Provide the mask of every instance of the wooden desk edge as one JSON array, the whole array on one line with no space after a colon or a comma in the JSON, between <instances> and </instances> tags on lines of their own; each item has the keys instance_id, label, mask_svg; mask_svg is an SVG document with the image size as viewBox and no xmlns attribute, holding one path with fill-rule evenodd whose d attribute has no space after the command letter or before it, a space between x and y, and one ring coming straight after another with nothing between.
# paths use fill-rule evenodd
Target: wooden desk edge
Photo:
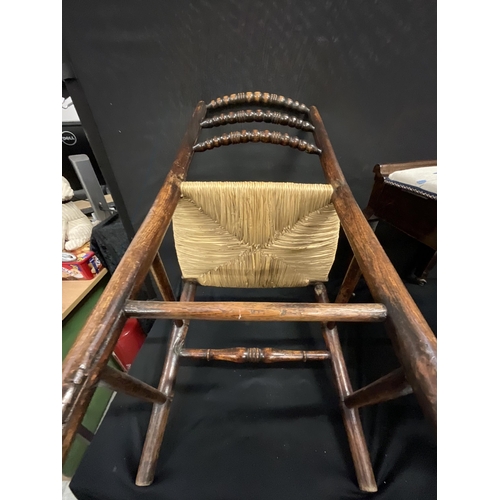
<instances>
[{"instance_id":1,"label":"wooden desk edge","mask_svg":"<svg viewBox=\"0 0 500 500\"><path fill-rule=\"evenodd\" d=\"M74 298L68 306L62 310L62 320L64 320L75 308L84 298L101 280L108 272L104 267L92 280L78 280L64 281L63 279L62 286L63 289L62 292L64 296L64 284L69 283L81 285L81 291Z\"/></svg>"}]
</instances>

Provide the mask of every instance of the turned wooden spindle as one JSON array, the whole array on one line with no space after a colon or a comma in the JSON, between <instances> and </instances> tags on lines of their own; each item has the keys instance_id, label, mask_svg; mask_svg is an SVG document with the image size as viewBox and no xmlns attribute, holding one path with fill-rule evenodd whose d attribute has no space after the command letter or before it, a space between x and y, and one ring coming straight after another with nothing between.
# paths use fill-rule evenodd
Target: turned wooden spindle
<instances>
[{"instance_id":1,"label":"turned wooden spindle","mask_svg":"<svg viewBox=\"0 0 500 500\"><path fill-rule=\"evenodd\" d=\"M268 130L262 131L257 130L249 131L244 130L221 134L212 138L197 144L193 148L193 152L201 152L222 146L252 142L260 142L276 144L293 148L311 154L321 154L321 150L312 144L302 140L295 136L291 136L275 131L272 132Z\"/></svg>"},{"instance_id":2,"label":"turned wooden spindle","mask_svg":"<svg viewBox=\"0 0 500 500\"><path fill-rule=\"evenodd\" d=\"M319 361L331 359L328 351L311 351L289 350L281 350L270 348L256 348L236 347L238 348L216 349L183 349L180 353L181 357L196 359L202 359L208 361L224 361L238 363L267 363L305 361Z\"/></svg>"},{"instance_id":3,"label":"turned wooden spindle","mask_svg":"<svg viewBox=\"0 0 500 500\"><path fill-rule=\"evenodd\" d=\"M293 116L276 111L264 111L259 109L255 111L251 110L247 110L225 113L204 120L201 124L202 128L211 128L229 124L251 122L260 122L271 123L293 127L307 131L313 131L314 127L311 123Z\"/></svg>"},{"instance_id":4,"label":"turned wooden spindle","mask_svg":"<svg viewBox=\"0 0 500 500\"><path fill-rule=\"evenodd\" d=\"M255 92L243 92L231 94L228 96L218 97L206 105L208 110L239 104L249 104L253 103L258 104L263 104L269 106L278 106L300 112L307 113L309 112L309 108L303 104L283 96L272 93L262 92L257 91Z\"/></svg>"}]
</instances>

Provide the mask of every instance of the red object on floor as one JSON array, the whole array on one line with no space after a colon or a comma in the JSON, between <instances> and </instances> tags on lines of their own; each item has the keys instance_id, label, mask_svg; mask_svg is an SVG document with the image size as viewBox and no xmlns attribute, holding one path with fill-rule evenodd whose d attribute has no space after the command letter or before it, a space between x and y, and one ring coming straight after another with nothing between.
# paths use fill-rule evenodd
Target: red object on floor
<instances>
[{"instance_id":1,"label":"red object on floor","mask_svg":"<svg viewBox=\"0 0 500 500\"><path fill-rule=\"evenodd\" d=\"M118 342L115 347L114 352L117 359L124 369L128 371L132 363L143 344L146 337L137 319L135 318L129 318L126 322L124 327L120 335Z\"/></svg>"}]
</instances>

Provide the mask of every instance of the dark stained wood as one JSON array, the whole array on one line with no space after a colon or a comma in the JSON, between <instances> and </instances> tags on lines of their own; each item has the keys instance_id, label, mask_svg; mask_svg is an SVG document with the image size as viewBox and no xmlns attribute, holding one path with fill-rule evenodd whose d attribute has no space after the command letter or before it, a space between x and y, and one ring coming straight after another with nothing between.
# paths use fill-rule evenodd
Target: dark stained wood
<instances>
[{"instance_id":1,"label":"dark stained wood","mask_svg":"<svg viewBox=\"0 0 500 500\"><path fill-rule=\"evenodd\" d=\"M164 366L158 388L166 397L166 402L162 404L154 404L136 478L136 485L141 486L147 486L151 484L153 480L160 449L163 438L174 393L173 391L175 379L177 374L180 352L183 346L189 325L189 321L184 321L181 328L174 324L171 334ZM193 282L185 282L181 296L180 302L194 301L196 286Z\"/></svg>"},{"instance_id":2,"label":"dark stained wood","mask_svg":"<svg viewBox=\"0 0 500 500\"><path fill-rule=\"evenodd\" d=\"M375 178L369 201L365 211L373 217L384 221L413 238L425 244L429 250L423 251L424 257L419 260L414 271L407 279L424 286L429 271L434 267L436 262L434 258L437 247L437 199L432 199L407 190L396 184L391 184L387 177L392 173L397 171L429 166L437 166L437 160L378 165L374 167Z\"/></svg>"},{"instance_id":3,"label":"dark stained wood","mask_svg":"<svg viewBox=\"0 0 500 500\"><path fill-rule=\"evenodd\" d=\"M384 221L435 250L437 249L437 200L424 197L404 190L392 184L385 182L383 178L376 176L367 208L379 219Z\"/></svg>"},{"instance_id":4,"label":"dark stained wood","mask_svg":"<svg viewBox=\"0 0 500 500\"><path fill-rule=\"evenodd\" d=\"M224 361L236 363L245 363L249 362L256 363L270 363L300 361L318 361L330 359L330 355L328 351L311 351L289 350L281 350L269 348L256 348L236 347L238 348L216 349L184 349L180 352L181 357L192 358L196 359Z\"/></svg>"},{"instance_id":5,"label":"dark stained wood","mask_svg":"<svg viewBox=\"0 0 500 500\"><path fill-rule=\"evenodd\" d=\"M109 359L117 342L126 319L123 309L126 300L135 295L143 283L170 223L174 211L181 194L180 185L185 178L193 155L193 146L197 140L200 129L200 124L206 113L205 103L201 101L196 107L172 167L149 212L80 333L65 359L62 372L63 385L62 408L63 463L94 392L100 372Z\"/></svg>"},{"instance_id":6,"label":"dark stained wood","mask_svg":"<svg viewBox=\"0 0 500 500\"><path fill-rule=\"evenodd\" d=\"M337 327L329 328L326 323L322 323L322 331L325 342L330 352L332 364L335 386L339 396L340 402L340 407L345 427L358 481L359 487L362 491L371 492L377 492L377 485L375 480L368 450L358 410L346 408L343 400L351 394L352 388L342 351L337 329ZM315 285L315 295L318 302L324 304L329 302L327 294L326 287L322 284Z\"/></svg>"},{"instance_id":7,"label":"dark stained wood","mask_svg":"<svg viewBox=\"0 0 500 500\"><path fill-rule=\"evenodd\" d=\"M437 160L423 160L425 161L406 162L402 163L382 164L377 164L375 168L382 176L386 177L392 173L398 171L416 168L433 166L437 166Z\"/></svg>"},{"instance_id":8,"label":"dark stained wood","mask_svg":"<svg viewBox=\"0 0 500 500\"><path fill-rule=\"evenodd\" d=\"M347 271L336 298L335 303L341 304L342 303L348 303L351 298L358 283L362 275L361 270L357 261L353 256L350 263Z\"/></svg>"},{"instance_id":9,"label":"dark stained wood","mask_svg":"<svg viewBox=\"0 0 500 500\"><path fill-rule=\"evenodd\" d=\"M402 368L399 368L384 376L370 384L350 394L343 400L347 408L356 408L379 403L394 399L414 392L407 381Z\"/></svg>"},{"instance_id":10,"label":"dark stained wood","mask_svg":"<svg viewBox=\"0 0 500 500\"><path fill-rule=\"evenodd\" d=\"M284 125L307 131L315 130L311 123L293 116L276 111L265 111L258 109L260 110L243 110L234 112L224 113L204 120L201 124L202 128L210 128L228 124L251 122L263 122Z\"/></svg>"},{"instance_id":11,"label":"dark stained wood","mask_svg":"<svg viewBox=\"0 0 500 500\"><path fill-rule=\"evenodd\" d=\"M106 365L101 373L101 381L113 390L127 394L149 402L158 403L164 403L166 399L165 395L157 389L127 374L114 369Z\"/></svg>"},{"instance_id":12,"label":"dark stained wood","mask_svg":"<svg viewBox=\"0 0 500 500\"><path fill-rule=\"evenodd\" d=\"M155 256L151 266L151 272L160 292L161 295L164 301L176 301L175 296L172 290L170 282L162 261L158 253Z\"/></svg>"},{"instance_id":13,"label":"dark stained wood","mask_svg":"<svg viewBox=\"0 0 500 500\"><path fill-rule=\"evenodd\" d=\"M415 271L415 275L417 282L421 285L425 284L429 273L435 267L437 263L437 251L435 251L430 258L423 261L420 265L416 267Z\"/></svg>"},{"instance_id":14,"label":"dark stained wood","mask_svg":"<svg viewBox=\"0 0 500 500\"><path fill-rule=\"evenodd\" d=\"M242 92L223 96L210 101L207 105L207 109L211 110L238 104L263 104L267 106L277 106L287 108L296 111L305 113L309 112L309 108L305 105L291 99L276 94L256 91L254 92Z\"/></svg>"},{"instance_id":15,"label":"dark stained wood","mask_svg":"<svg viewBox=\"0 0 500 500\"><path fill-rule=\"evenodd\" d=\"M317 147L295 136L291 136L275 131L272 132L268 130L262 131L257 130L249 131L243 130L223 134L204 141L195 145L193 149L196 152L201 152L222 146L252 142L259 142L275 144L286 146L311 154L319 154L322 152Z\"/></svg>"},{"instance_id":16,"label":"dark stained wood","mask_svg":"<svg viewBox=\"0 0 500 500\"><path fill-rule=\"evenodd\" d=\"M322 151L320 158L326 179L336 188L332 200L340 219L343 228L372 295L376 301L385 305L387 309L387 330L397 356L402 364L407 380L411 385L424 412L433 423L437 424L437 340L385 253L356 202L342 173L318 110L313 106L309 115L311 123L315 126L314 136L317 144Z\"/></svg>"},{"instance_id":17,"label":"dark stained wood","mask_svg":"<svg viewBox=\"0 0 500 500\"><path fill-rule=\"evenodd\" d=\"M126 304L124 309L127 315L139 318L172 319L172 318L225 321L328 321L333 320L341 322L369 322L384 321L386 317L386 310L384 306L379 304L330 304L296 303L246 302L198 302L194 303L133 301L129 300Z\"/></svg>"},{"instance_id":18,"label":"dark stained wood","mask_svg":"<svg viewBox=\"0 0 500 500\"><path fill-rule=\"evenodd\" d=\"M151 272L161 294L164 301L174 301L176 300L167 274L160 256L157 252L151 267ZM176 319L175 318L174 322L178 327L182 326L182 320Z\"/></svg>"}]
</instances>

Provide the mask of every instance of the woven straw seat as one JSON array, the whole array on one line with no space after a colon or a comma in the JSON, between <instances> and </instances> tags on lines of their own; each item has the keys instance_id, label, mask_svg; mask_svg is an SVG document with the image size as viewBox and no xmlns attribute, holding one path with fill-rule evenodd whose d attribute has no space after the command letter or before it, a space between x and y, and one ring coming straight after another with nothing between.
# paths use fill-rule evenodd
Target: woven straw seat
<instances>
[{"instance_id":1,"label":"woven straw seat","mask_svg":"<svg viewBox=\"0 0 500 500\"><path fill-rule=\"evenodd\" d=\"M259 182L185 182L181 185L182 197L173 216L173 228L177 254L184 279L193 280L207 286L251 288L296 287L326 281L335 256L340 225L339 219L331 201L333 190L332 185Z\"/></svg>"}]
</instances>

